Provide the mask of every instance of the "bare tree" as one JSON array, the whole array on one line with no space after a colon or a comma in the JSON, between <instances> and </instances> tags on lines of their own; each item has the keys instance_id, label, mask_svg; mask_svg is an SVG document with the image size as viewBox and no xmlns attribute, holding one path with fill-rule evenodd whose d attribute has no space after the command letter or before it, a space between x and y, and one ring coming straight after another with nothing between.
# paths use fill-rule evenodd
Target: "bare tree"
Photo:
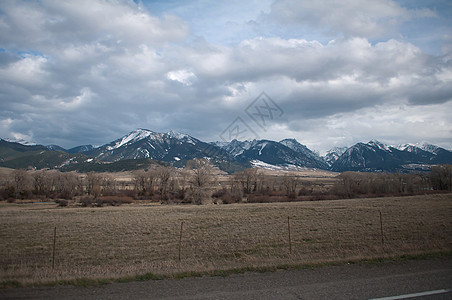
<instances>
[{"instance_id":1,"label":"bare tree","mask_svg":"<svg viewBox=\"0 0 452 300\"><path fill-rule=\"evenodd\" d=\"M154 195L154 191L156 184L157 186L158 176L157 171L152 169L145 171L141 170L133 172L133 179L136 192L137 191L139 196L146 197L148 196L151 197Z\"/></svg>"},{"instance_id":2,"label":"bare tree","mask_svg":"<svg viewBox=\"0 0 452 300\"><path fill-rule=\"evenodd\" d=\"M48 171L41 170L33 174L33 181L34 191L35 195L41 196L50 197L50 194L53 189L53 178L52 174Z\"/></svg>"},{"instance_id":3,"label":"bare tree","mask_svg":"<svg viewBox=\"0 0 452 300\"><path fill-rule=\"evenodd\" d=\"M66 173L56 172L54 175L54 183L55 189L59 196L65 199L71 199L76 195L81 193L82 192L78 190L79 185L79 181L78 176L75 172Z\"/></svg>"},{"instance_id":4,"label":"bare tree","mask_svg":"<svg viewBox=\"0 0 452 300\"><path fill-rule=\"evenodd\" d=\"M159 189L160 195L162 200L167 200L168 198L168 193L169 183L171 178L172 172L171 167L167 166L161 166L157 168L156 173L159 180Z\"/></svg>"},{"instance_id":5,"label":"bare tree","mask_svg":"<svg viewBox=\"0 0 452 300\"><path fill-rule=\"evenodd\" d=\"M260 170L259 169L256 173L256 190L262 193L263 192L266 185L267 176L265 175L264 171Z\"/></svg>"},{"instance_id":6,"label":"bare tree","mask_svg":"<svg viewBox=\"0 0 452 300\"><path fill-rule=\"evenodd\" d=\"M111 175L107 174L108 175L103 176L101 185L102 185L103 196L104 195L113 195L115 194L117 190L116 185L116 180Z\"/></svg>"},{"instance_id":7,"label":"bare tree","mask_svg":"<svg viewBox=\"0 0 452 300\"><path fill-rule=\"evenodd\" d=\"M258 170L255 168L249 168L235 174L234 175L236 181L241 183L243 191L246 194L256 191L258 178L257 173Z\"/></svg>"},{"instance_id":8,"label":"bare tree","mask_svg":"<svg viewBox=\"0 0 452 300\"><path fill-rule=\"evenodd\" d=\"M16 197L15 189L13 181L11 174L2 174L4 173L0 174L0 200L12 199Z\"/></svg>"},{"instance_id":9,"label":"bare tree","mask_svg":"<svg viewBox=\"0 0 452 300\"><path fill-rule=\"evenodd\" d=\"M142 196L146 195L148 184L148 179L145 172L142 170L138 170L133 173L133 177L134 187L138 194Z\"/></svg>"},{"instance_id":10,"label":"bare tree","mask_svg":"<svg viewBox=\"0 0 452 300\"><path fill-rule=\"evenodd\" d=\"M178 171L177 175L179 188L184 191L186 188L187 183L188 179L188 172L185 170L182 170Z\"/></svg>"},{"instance_id":11,"label":"bare tree","mask_svg":"<svg viewBox=\"0 0 452 300\"><path fill-rule=\"evenodd\" d=\"M87 190L88 194L93 196L96 198L101 195L101 191L102 175L99 174L94 172L90 172L86 174L87 186Z\"/></svg>"},{"instance_id":12,"label":"bare tree","mask_svg":"<svg viewBox=\"0 0 452 300\"><path fill-rule=\"evenodd\" d=\"M208 160L202 159L195 159L187 162L187 168L191 170L192 174L189 180L190 187L188 195L190 198L192 203L197 204L202 204L203 201L208 198L210 194L209 190L214 182L214 176L213 172L214 168L212 164Z\"/></svg>"},{"instance_id":13,"label":"bare tree","mask_svg":"<svg viewBox=\"0 0 452 300\"><path fill-rule=\"evenodd\" d=\"M298 183L299 185L298 177L297 179L294 175L286 174L288 173L284 174L282 181L282 183L285 189L287 195L295 194Z\"/></svg>"},{"instance_id":14,"label":"bare tree","mask_svg":"<svg viewBox=\"0 0 452 300\"><path fill-rule=\"evenodd\" d=\"M14 185L16 196L16 198L26 198L29 194L31 192L32 186L32 178L28 173L28 172L22 169L18 169L18 170L13 171Z\"/></svg>"}]
</instances>

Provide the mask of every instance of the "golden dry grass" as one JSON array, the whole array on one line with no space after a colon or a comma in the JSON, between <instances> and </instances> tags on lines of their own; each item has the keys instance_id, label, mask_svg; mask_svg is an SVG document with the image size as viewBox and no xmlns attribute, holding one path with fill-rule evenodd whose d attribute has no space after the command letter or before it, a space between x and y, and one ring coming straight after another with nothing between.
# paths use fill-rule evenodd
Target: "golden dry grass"
<instances>
[{"instance_id":1,"label":"golden dry grass","mask_svg":"<svg viewBox=\"0 0 452 300\"><path fill-rule=\"evenodd\" d=\"M324 170L310 169L294 171L259 169L259 172L274 179L280 177L287 176L287 175L296 177L300 182L300 184L305 184L322 185L327 187L331 187L338 181L337 176L341 173L332 172ZM134 171L122 171L124 172L106 173L98 173L101 175L110 177L114 179L118 185L124 184L130 188L134 187L133 186ZM219 169L215 169L215 180L217 184L221 182L221 187L229 186L232 177ZM173 175L176 179L180 179L180 175L174 174ZM216 187L220 188L220 184Z\"/></svg>"},{"instance_id":2,"label":"golden dry grass","mask_svg":"<svg viewBox=\"0 0 452 300\"><path fill-rule=\"evenodd\" d=\"M438 195L313 202L192 206L128 205L119 207L85 208L76 207L58 208L53 204L0 204L0 281L16 280L22 283L33 283L80 278L117 278L151 272L155 274L174 274L189 271L207 271L246 267L261 267L288 264L304 264L448 250L452 250L452 194ZM51 267L54 225L57 229L55 271ZM178 247L181 222L184 222L182 241L181 263L178 260ZM381 244L379 210L382 210L385 239L383 248ZM292 254L289 253L287 219L290 215Z\"/></svg>"},{"instance_id":3,"label":"golden dry grass","mask_svg":"<svg viewBox=\"0 0 452 300\"><path fill-rule=\"evenodd\" d=\"M4 176L7 177L11 176L11 175L14 171L14 169L7 168L3 167L0 167L0 176Z\"/></svg>"}]
</instances>

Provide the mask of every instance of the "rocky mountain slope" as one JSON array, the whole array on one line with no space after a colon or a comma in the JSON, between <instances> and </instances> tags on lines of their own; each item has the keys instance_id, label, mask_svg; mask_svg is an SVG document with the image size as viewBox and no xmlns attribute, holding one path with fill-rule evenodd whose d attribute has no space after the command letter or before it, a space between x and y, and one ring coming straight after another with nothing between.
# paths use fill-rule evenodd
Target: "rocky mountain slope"
<instances>
[{"instance_id":1,"label":"rocky mountain slope","mask_svg":"<svg viewBox=\"0 0 452 300\"><path fill-rule=\"evenodd\" d=\"M56 168L64 170L106 170L105 164L113 164L120 169L135 169L147 164L151 161L164 163L179 167L184 167L187 161L196 158L207 158L221 169L231 173L252 166L280 169L316 168L340 172L347 171L399 171L428 170L430 165L452 163L452 151L426 143L392 146L373 140L366 143L358 143L348 148L333 148L322 157L294 139L286 139L279 141L263 140L220 142L206 143L189 135L172 131L160 133L145 129L138 129L98 148L88 145L79 146L67 150L56 145L45 146L33 144L24 145L20 143L4 140L0 140L0 166L15 168Z\"/></svg>"},{"instance_id":2,"label":"rocky mountain slope","mask_svg":"<svg viewBox=\"0 0 452 300\"><path fill-rule=\"evenodd\" d=\"M347 171L389 171L420 170L426 169L428 165L448 163L452 163L452 152L437 146L426 144L422 146L413 145L409 144L401 146L393 146L387 145L375 140L372 140L367 143L358 143L347 149L331 166L331 170L340 172Z\"/></svg>"}]
</instances>

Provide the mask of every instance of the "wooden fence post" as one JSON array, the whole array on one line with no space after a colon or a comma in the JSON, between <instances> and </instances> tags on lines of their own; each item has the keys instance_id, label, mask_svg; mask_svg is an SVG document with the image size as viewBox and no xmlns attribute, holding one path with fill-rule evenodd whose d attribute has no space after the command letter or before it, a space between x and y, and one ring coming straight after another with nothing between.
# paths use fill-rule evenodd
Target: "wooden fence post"
<instances>
[{"instance_id":1,"label":"wooden fence post","mask_svg":"<svg viewBox=\"0 0 452 300\"><path fill-rule=\"evenodd\" d=\"M179 263L181 260L181 247L182 235L184 222L182 220L181 225L180 232L179 247L179 254L178 259L179 257Z\"/></svg>"},{"instance_id":2,"label":"wooden fence post","mask_svg":"<svg viewBox=\"0 0 452 300\"><path fill-rule=\"evenodd\" d=\"M381 238L381 242L383 248L384 246L384 234L383 227L382 214L381 210L379 210L380 222L380 226Z\"/></svg>"},{"instance_id":3,"label":"wooden fence post","mask_svg":"<svg viewBox=\"0 0 452 300\"><path fill-rule=\"evenodd\" d=\"M55 264L55 260L56 244L56 225L54 228L54 233L53 248L52 264L52 271L54 268Z\"/></svg>"},{"instance_id":4,"label":"wooden fence post","mask_svg":"<svg viewBox=\"0 0 452 300\"><path fill-rule=\"evenodd\" d=\"M288 228L289 242L289 253L292 254L291 239L290 223L290 217L289 215L287 220L288 224Z\"/></svg>"}]
</instances>

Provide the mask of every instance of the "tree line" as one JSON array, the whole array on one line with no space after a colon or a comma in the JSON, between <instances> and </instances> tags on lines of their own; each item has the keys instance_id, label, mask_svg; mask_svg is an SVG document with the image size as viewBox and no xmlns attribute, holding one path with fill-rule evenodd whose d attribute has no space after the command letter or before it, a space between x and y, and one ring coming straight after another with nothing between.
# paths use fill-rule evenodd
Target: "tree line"
<instances>
[{"instance_id":1,"label":"tree line","mask_svg":"<svg viewBox=\"0 0 452 300\"><path fill-rule=\"evenodd\" d=\"M423 193L431 191L452 191L452 165L433 166L430 173L413 173L409 174L393 173L378 173L344 172L337 176L334 184L329 186L302 178L295 173L286 172L281 175L270 175L260 169L252 168L229 175L220 175L210 161L203 159L196 159L188 162L185 168L181 169L158 165L146 170L133 171L131 181L118 180L112 174L89 172L84 174L73 172L62 172L55 170L43 170L35 171L15 170L7 176L0 176L0 200L13 201L17 199L50 199L71 200L76 199L86 206L108 202L112 204L136 200L147 200L164 203L186 203L201 204L205 203L272 202L313 200L336 199L359 197L369 197Z\"/></svg>"}]
</instances>

